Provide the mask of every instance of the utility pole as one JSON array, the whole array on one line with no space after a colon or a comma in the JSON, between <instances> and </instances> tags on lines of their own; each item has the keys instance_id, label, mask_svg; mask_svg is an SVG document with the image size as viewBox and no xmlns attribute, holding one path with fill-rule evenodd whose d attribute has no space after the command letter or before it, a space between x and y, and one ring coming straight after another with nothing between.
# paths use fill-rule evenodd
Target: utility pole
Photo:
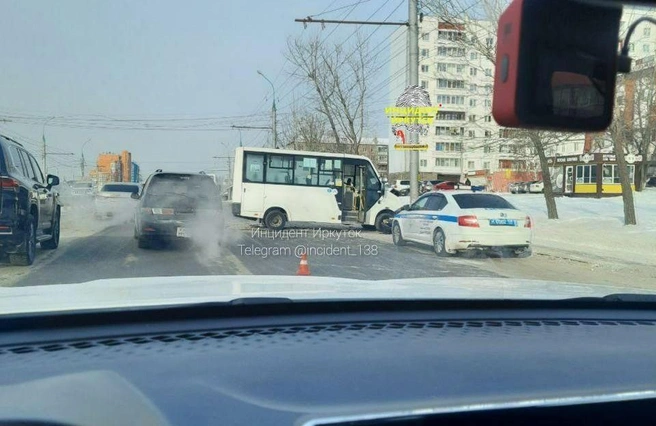
<instances>
[{"instance_id":1,"label":"utility pole","mask_svg":"<svg viewBox=\"0 0 656 426\"><path fill-rule=\"evenodd\" d=\"M233 177L232 176L232 165L233 157L227 156L215 156L212 158L217 159L226 159L228 164L228 168L229 178Z\"/></svg>"},{"instance_id":2,"label":"utility pole","mask_svg":"<svg viewBox=\"0 0 656 426\"><path fill-rule=\"evenodd\" d=\"M418 86L418 67L419 63L418 40L419 36L418 25L418 0L408 0L408 14L409 18L408 22L409 26L408 31L409 59L409 86ZM418 182L419 168L419 152L414 150L410 152L410 196L412 201L418 198L419 194ZM418 133L410 132L410 144L418 144Z\"/></svg>"},{"instance_id":3,"label":"utility pole","mask_svg":"<svg viewBox=\"0 0 656 426\"><path fill-rule=\"evenodd\" d=\"M275 98L275 88L273 84L262 72L258 70L257 73L260 75L271 85L273 93L272 114L272 126L273 138L274 148L277 148L277 118Z\"/></svg>"},{"instance_id":4,"label":"utility pole","mask_svg":"<svg viewBox=\"0 0 656 426\"><path fill-rule=\"evenodd\" d=\"M242 136L241 128L237 128L237 129L239 133L239 147L243 147ZM232 127L234 128L235 126L233 125Z\"/></svg>"},{"instance_id":5,"label":"utility pole","mask_svg":"<svg viewBox=\"0 0 656 426\"><path fill-rule=\"evenodd\" d=\"M47 147L45 137L44 131L43 130L42 137L42 162L45 175L46 173L47 175L47 155L46 151Z\"/></svg>"}]
</instances>

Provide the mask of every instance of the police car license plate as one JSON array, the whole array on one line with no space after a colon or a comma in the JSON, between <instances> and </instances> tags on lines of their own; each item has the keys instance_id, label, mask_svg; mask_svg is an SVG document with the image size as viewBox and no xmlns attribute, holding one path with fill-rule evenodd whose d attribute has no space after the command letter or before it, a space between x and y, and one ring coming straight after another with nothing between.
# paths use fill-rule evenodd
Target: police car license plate
<instances>
[{"instance_id":1,"label":"police car license plate","mask_svg":"<svg viewBox=\"0 0 656 426\"><path fill-rule=\"evenodd\" d=\"M188 235L185 228L181 227L178 227L176 233L177 237L188 238Z\"/></svg>"},{"instance_id":2,"label":"police car license plate","mask_svg":"<svg viewBox=\"0 0 656 426\"><path fill-rule=\"evenodd\" d=\"M516 220L510 219L490 219L490 221L489 222L491 226L516 226Z\"/></svg>"}]
</instances>

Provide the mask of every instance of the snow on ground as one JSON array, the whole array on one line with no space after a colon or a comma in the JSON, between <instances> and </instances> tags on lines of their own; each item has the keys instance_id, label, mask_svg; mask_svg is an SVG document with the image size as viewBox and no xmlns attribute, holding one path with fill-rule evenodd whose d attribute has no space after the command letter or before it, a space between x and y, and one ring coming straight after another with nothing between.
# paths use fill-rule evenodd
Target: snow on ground
<instances>
[{"instance_id":1,"label":"snow on ground","mask_svg":"<svg viewBox=\"0 0 656 426\"><path fill-rule=\"evenodd\" d=\"M542 194L502 194L515 206L531 215L534 222L534 245L538 250L552 254L560 253L566 258L601 258L615 260L619 263L635 263L656 266L656 191L649 189L634 194L638 225L625 227L622 198L618 197L600 198L560 197L556 198L559 220L548 220L546 205Z\"/></svg>"}]
</instances>

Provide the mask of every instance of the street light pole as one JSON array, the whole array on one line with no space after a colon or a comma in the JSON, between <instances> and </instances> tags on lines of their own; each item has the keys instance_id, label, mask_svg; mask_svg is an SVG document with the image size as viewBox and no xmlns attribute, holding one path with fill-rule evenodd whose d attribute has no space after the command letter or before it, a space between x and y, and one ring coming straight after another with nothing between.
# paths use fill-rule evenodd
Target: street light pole
<instances>
[{"instance_id":1,"label":"street light pole","mask_svg":"<svg viewBox=\"0 0 656 426\"><path fill-rule=\"evenodd\" d=\"M87 143L91 141L91 138L88 139L88 140L84 142L81 148L81 179L84 180L85 171L85 167L84 148Z\"/></svg>"},{"instance_id":2,"label":"street light pole","mask_svg":"<svg viewBox=\"0 0 656 426\"><path fill-rule=\"evenodd\" d=\"M55 116L49 118L44 122L42 132L42 158L44 173L48 174L47 173L47 149L45 135L45 128L48 123L52 120L56 118Z\"/></svg>"},{"instance_id":3,"label":"street light pole","mask_svg":"<svg viewBox=\"0 0 656 426\"><path fill-rule=\"evenodd\" d=\"M277 141L277 120L276 113L275 92L275 88L273 84L262 72L258 70L257 73L260 75L271 85L273 93L272 114L272 126L273 136L274 148L278 148Z\"/></svg>"}]
</instances>

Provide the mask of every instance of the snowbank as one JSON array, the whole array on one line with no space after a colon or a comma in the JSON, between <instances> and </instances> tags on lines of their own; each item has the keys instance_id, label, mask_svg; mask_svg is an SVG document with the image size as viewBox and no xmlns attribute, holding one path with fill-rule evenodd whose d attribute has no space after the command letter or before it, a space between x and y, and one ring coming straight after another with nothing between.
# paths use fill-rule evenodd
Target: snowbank
<instances>
[{"instance_id":1,"label":"snowbank","mask_svg":"<svg viewBox=\"0 0 656 426\"><path fill-rule=\"evenodd\" d=\"M518 208L529 213L534 220L534 244L537 250L547 251L551 254L561 254L566 257L601 258L620 263L632 263L656 265L656 190L648 189L643 192L634 193L638 226L624 226L624 219L622 197L615 197L598 199L594 198L579 198L561 197L556 199L559 220L548 220L546 205L542 194L501 194Z\"/></svg>"}]
</instances>

